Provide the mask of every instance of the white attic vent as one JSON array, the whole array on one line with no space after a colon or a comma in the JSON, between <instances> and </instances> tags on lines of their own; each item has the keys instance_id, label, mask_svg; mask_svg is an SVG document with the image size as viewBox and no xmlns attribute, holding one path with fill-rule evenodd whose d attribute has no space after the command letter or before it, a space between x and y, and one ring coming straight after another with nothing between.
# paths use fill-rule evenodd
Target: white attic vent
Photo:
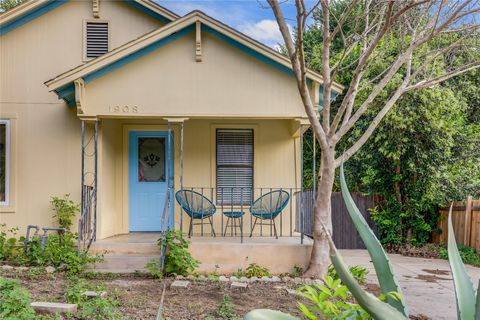
<instances>
[{"instance_id":1,"label":"white attic vent","mask_svg":"<svg viewBox=\"0 0 480 320\"><path fill-rule=\"evenodd\" d=\"M109 27L108 22L92 22L88 21L86 24L86 58L95 58L104 54L109 51Z\"/></svg>"}]
</instances>

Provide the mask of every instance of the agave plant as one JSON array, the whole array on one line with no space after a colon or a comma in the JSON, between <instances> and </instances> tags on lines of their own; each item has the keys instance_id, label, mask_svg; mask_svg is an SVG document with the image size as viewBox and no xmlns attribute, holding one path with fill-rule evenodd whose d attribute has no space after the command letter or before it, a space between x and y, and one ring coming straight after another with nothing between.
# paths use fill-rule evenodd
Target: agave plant
<instances>
[{"instance_id":1,"label":"agave plant","mask_svg":"<svg viewBox=\"0 0 480 320\"><path fill-rule=\"evenodd\" d=\"M457 306L457 315L459 320L467 320L480 319L480 296L479 292L480 286L480 279L476 292L471 281L467 273L458 250L455 238L452 221L452 205L449 210L448 223L448 255L450 267L453 276Z\"/></svg>"}]
</instances>

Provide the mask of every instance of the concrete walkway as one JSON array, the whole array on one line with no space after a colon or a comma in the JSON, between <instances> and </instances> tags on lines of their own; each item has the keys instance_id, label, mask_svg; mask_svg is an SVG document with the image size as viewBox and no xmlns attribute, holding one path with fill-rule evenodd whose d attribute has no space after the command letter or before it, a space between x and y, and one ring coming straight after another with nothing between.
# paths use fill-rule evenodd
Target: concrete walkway
<instances>
[{"instance_id":1,"label":"concrete walkway","mask_svg":"<svg viewBox=\"0 0 480 320\"><path fill-rule=\"evenodd\" d=\"M393 265L395 273L403 291L409 311L410 315L418 315L422 314L432 319L457 319L455 295L453 282L448 261L436 259L427 259L401 256L396 254L389 255ZM346 263L350 265L361 265L367 268L370 272L367 279L367 283L374 283L378 284L370 258L366 250L341 250L341 253ZM466 266L475 288L480 278L480 268L476 268L471 266Z\"/></svg>"}]
</instances>

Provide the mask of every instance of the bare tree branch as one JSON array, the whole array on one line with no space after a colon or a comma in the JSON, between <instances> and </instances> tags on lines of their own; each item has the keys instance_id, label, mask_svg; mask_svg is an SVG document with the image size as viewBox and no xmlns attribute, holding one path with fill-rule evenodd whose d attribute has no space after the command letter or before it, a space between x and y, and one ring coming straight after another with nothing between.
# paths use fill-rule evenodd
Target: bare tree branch
<instances>
[{"instance_id":1,"label":"bare tree branch","mask_svg":"<svg viewBox=\"0 0 480 320\"><path fill-rule=\"evenodd\" d=\"M327 148L328 144L325 133L315 112L308 88L300 84L304 83L301 78L301 71L294 43L284 17L277 0L267 0L273 11L285 42L285 46L286 46L295 76L297 80L297 85L305 110L313 129L317 139L319 142L322 148Z\"/></svg>"},{"instance_id":2,"label":"bare tree branch","mask_svg":"<svg viewBox=\"0 0 480 320\"><path fill-rule=\"evenodd\" d=\"M406 87L406 91L411 91L409 90L424 88L433 86L449 79L456 76L472 70L480 68L480 61L477 61L463 66L457 69L447 73L444 75L428 80L424 80L412 85L410 85Z\"/></svg>"}]
</instances>

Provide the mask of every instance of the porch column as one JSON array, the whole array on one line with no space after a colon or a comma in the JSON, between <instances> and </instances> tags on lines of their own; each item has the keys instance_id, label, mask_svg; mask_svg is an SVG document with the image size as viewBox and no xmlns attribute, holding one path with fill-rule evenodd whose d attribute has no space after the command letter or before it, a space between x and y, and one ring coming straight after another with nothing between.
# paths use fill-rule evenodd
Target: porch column
<instances>
[{"instance_id":1,"label":"porch column","mask_svg":"<svg viewBox=\"0 0 480 320\"><path fill-rule=\"evenodd\" d=\"M98 140L99 122L97 118L91 119L82 119L81 120L81 180L81 214L78 226L78 249L88 249L92 243L96 239L97 217L97 198L98 176ZM93 123L88 133L87 123ZM88 134L89 138L85 139Z\"/></svg>"},{"instance_id":2,"label":"porch column","mask_svg":"<svg viewBox=\"0 0 480 320\"><path fill-rule=\"evenodd\" d=\"M190 118L164 118L168 124L169 135L168 139L171 144L171 125L180 125L180 180L180 190L183 189L184 162L184 122ZM171 178L172 180L170 185L170 180L168 185L171 196L173 200L175 192L174 183L174 178L173 174ZM183 233L183 213L181 208L180 217L180 229ZM173 148L173 149L175 153L175 148ZM175 221L172 222L175 223Z\"/></svg>"}]
</instances>

